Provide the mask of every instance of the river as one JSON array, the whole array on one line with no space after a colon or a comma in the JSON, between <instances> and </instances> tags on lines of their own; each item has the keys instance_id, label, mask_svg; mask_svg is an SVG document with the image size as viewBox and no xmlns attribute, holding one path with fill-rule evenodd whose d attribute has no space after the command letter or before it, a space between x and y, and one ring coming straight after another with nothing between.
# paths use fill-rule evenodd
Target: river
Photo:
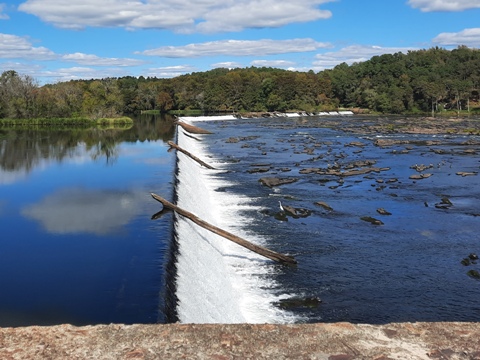
<instances>
[{"instance_id":1,"label":"river","mask_svg":"<svg viewBox=\"0 0 480 360\"><path fill-rule=\"evenodd\" d=\"M176 155L168 153L166 142L174 137L174 127L171 119L143 116L136 119L134 127L128 129L26 130L0 130L0 276L0 326L48 325L67 323L78 325L105 323L154 323L166 321L165 286L171 239L171 215L164 216L161 221L150 220L160 206L150 197L150 192L160 192L170 197L173 190L173 172Z\"/></svg>"},{"instance_id":2,"label":"river","mask_svg":"<svg viewBox=\"0 0 480 360\"><path fill-rule=\"evenodd\" d=\"M470 255L479 254L480 180L479 137L474 135L412 134L363 131L363 127L387 120L371 117L316 117L260 119L190 118L184 120L213 132L209 135L190 135L181 129L176 137L172 120L141 116L130 129L60 130L0 130L0 326L46 325L68 323L76 325L107 323L221 322L276 323L331 322L381 323L411 321L480 321L480 282L469 274L480 269L477 260L465 261ZM276 264L191 224L188 220L170 213L154 216L162 207L149 196L153 192L171 200L209 222L275 251L294 256L299 265L292 267ZM179 144L216 168L208 170L181 153L168 152L168 140L177 140ZM262 177L293 180L288 184L268 187L261 182ZM300 216L292 216L281 210L279 202L298 209Z\"/></svg>"},{"instance_id":3,"label":"river","mask_svg":"<svg viewBox=\"0 0 480 360\"><path fill-rule=\"evenodd\" d=\"M259 119L191 118L184 119L212 133L208 135L179 136L179 143L217 169L208 170L180 156L179 204L220 226L242 235L248 240L295 257L299 264L292 268L263 261L254 255L194 228L187 227L183 220L178 220L179 241L182 247L178 261L180 270L178 295L180 299L179 314L183 322L329 322L380 323L414 321L480 321L480 282L470 275L480 271L478 260L467 260L480 253L478 238L480 216L479 137L466 134L410 134L390 130L405 124L401 118L336 116ZM286 179L293 182L271 187L262 184L262 178ZM298 210L299 216L292 216L280 210L279 201ZM379 123L391 131L378 132Z\"/></svg>"}]
</instances>

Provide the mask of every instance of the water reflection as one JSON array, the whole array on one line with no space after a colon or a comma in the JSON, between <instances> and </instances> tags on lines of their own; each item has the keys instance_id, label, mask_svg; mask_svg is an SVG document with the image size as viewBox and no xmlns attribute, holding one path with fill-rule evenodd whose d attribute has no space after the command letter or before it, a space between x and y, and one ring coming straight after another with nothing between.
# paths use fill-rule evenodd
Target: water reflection
<instances>
[{"instance_id":1,"label":"water reflection","mask_svg":"<svg viewBox=\"0 0 480 360\"><path fill-rule=\"evenodd\" d=\"M165 321L165 265L168 261L171 233L171 216L156 222L151 222L150 215L158 210L158 204L150 198L150 192L157 192L171 198L175 155L167 153L167 141L173 139L174 129L173 119L143 116L135 120L134 126L128 129L109 128L81 129L22 129L0 129L0 226L3 234L0 238L0 326L48 325L66 323L77 325L108 323L153 323Z\"/></svg>"},{"instance_id":2,"label":"water reflection","mask_svg":"<svg viewBox=\"0 0 480 360\"><path fill-rule=\"evenodd\" d=\"M0 129L0 183L11 183L23 178L34 168L41 166L48 160L53 160L60 163L66 159L78 158L78 145L84 143L91 159L98 161L103 160L107 164L113 164L118 157L118 145L123 142L152 141L162 140L167 141L172 138L174 131L173 117L169 116L140 115L134 118L134 125L130 128L103 128L50 130L43 128L39 130L31 129L18 130L14 129Z\"/></svg>"},{"instance_id":3,"label":"water reflection","mask_svg":"<svg viewBox=\"0 0 480 360\"><path fill-rule=\"evenodd\" d=\"M104 235L116 231L123 226L129 223L136 214L138 205L144 197L142 192L125 192L98 190L92 190L81 188L73 188L71 189L63 189L48 195L39 202L27 205L20 213L25 216L41 223L44 229L50 233L58 234L79 233L92 233L98 235Z\"/></svg>"}]
</instances>

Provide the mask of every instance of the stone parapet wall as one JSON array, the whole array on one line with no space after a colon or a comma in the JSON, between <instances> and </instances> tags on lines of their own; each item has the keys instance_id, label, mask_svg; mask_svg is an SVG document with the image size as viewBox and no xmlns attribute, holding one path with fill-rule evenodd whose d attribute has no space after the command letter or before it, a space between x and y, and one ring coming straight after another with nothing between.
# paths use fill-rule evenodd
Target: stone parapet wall
<instances>
[{"instance_id":1,"label":"stone parapet wall","mask_svg":"<svg viewBox=\"0 0 480 360\"><path fill-rule=\"evenodd\" d=\"M400 323L381 325L356 325L348 323L279 325L221 324L204 325L196 324L140 325L120 325L116 324L78 327L67 325L44 327L0 328L0 360L19 359L26 360L33 359L219 359L319 359L338 360L361 359L480 359L480 323L440 323Z\"/></svg>"}]
</instances>

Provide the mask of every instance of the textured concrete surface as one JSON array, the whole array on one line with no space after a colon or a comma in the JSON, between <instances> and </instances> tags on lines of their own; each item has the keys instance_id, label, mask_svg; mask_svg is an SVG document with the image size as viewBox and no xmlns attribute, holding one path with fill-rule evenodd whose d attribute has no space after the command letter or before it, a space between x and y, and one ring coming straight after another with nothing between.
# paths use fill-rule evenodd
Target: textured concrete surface
<instances>
[{"instance_id":1,"label":"textured concrete surface","mask_svg":"<svg viewBox=\"0 0 480 360\"><path fill-rule=\"evenodd\" d=\"M375 359L379 360L396 359L480 359L480 323L403 323L378 326L370 325L355 325L348 323L330 324L276 325L251 325L247 324L229 325L199 325L185 324L155 325L105 325L78 327L63 325L48 327L0 328L0 360L20 359L219 359L326 359L330 360Z\"/></svg>"}]
</instances>

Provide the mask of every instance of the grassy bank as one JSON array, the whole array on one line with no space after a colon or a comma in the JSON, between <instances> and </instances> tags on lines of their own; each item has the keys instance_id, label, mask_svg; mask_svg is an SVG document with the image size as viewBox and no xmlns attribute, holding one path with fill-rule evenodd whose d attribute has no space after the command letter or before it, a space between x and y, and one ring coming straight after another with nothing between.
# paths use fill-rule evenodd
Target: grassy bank
<instances>
[{"instance_id":1,"label":"grassy bank","mask_svg":"<svg viewBox=\"0 0 480 360\"><path fill-rule=\"evenodd\" d=\"M44 118L22 119L0 119L0 128L30 128L34 127L57 128L88 128L97 126L102 127L129 127L133 125L133 121L130 117L110 118L101 118L96 120L82 117L83 118Z\"/></svg>"}]
</instances>

